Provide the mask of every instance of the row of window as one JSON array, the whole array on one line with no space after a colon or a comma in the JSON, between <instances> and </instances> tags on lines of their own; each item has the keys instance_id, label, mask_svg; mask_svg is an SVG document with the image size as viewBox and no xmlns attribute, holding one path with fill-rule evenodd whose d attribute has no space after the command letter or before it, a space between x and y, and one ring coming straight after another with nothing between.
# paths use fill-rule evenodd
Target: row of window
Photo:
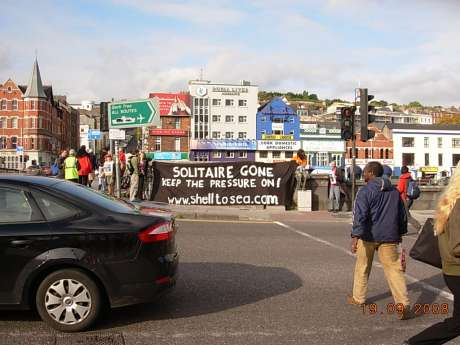
<instances>
[{"instance_id":1,"label":"row of window","mask_svg":"<svg viewBox=\"0 0 460 345\"><path fill-rule=\"evenodd\" d=\"M225 118L225 123L233 123L235 118L235 116L231 115L226 115ZM238 116L238 123L247 123L247 116ZM212 122L221 122L221 115L213 115L212 118Z\"/></svg>"},{"instance_id":2,"label":"row of window","mask_svg":"<svg viewBox=\"0 0 460 345\"><path fill-rule=\"evenodd\" d=\"M232 107L235 106L235 100L233 99L225 99L223 104L222 99L212 99L212 106L218 107L223 105ZM208 99L206 98L196 98L195 97L194 102L195 107L207 107L208 105ZM238 100L238 106L241 107L247 107L247 100L243 99L239 99L241 100Z\"/></svg>"},{"instance_id":3,"label":"row of window","mask_svg":"<svg viewBox=\"0 0 460 345\"><path fill-rule=\"evenodd\" d=\"M49 123L45 121L44 120L43 118L39 117L38 120L38 127L37 124L37 119L30 118L28 119L24 119L24 127L27 128L37 128L41 129L42 128L49 129ZM17 129L18 127L18 118L16 117L12 117L14 118L10 118L9 124L7 118L0 118L0 129L6 129L10 128L13 129Z\"/></svg>"},{"instance_id":4,"label":"row of window","mask_svg":"<svg viewBox=\"0 0 460 345\"><path fill-rule=\"evenodd\" d=\"M390 159L390 149L371 149L365 148L364 151L364 158L367 159ZM352 148L349 148L348 150L349 157L352 158L353 156L353 152ZM358 153L357 151L360 149L357 149L356 154L356 157L358 157Z\"/></svg>"},{"instance_id":5,"label":"row of window","mask_svg":"<svg viewBox=\"0 0 460 345\"><path fill-rule=\"evenodd\" d=\"M430 155L429 153L425 153L424 158L424 162L425 166L436 166L436 165L440 167L443 165L443 154L439 153L437 158L437 164L431 164L436 162L430 161ZM403 153L402 156L402 165L410 166L414 166L415 164L415 154L413 153ZM460 154L452 154L452 166L456 166L457 164L460 160Z\"/></svg>"},{"instance_id":6,"label":"row of window","mask_svg":"<svg viewBox=\"0 0 460 345\"><path fill-rule=\"evenodd\" d=\"M295 118L294 116L290 116L286 118L282 118L276 117L278 118L274 118L270 121L273 123L289 123L294 124L295 122ZM267 116L262 116L261 118L261 122L263 123L267 122L268 118Z\"/></svg>"},{"instance_id":7,"label":"row of window","mask_svg":"<svg viewBox=\"0 0 460 345\"><path fill-rule=\"evenodd\" d=\"M415 138L413 137L402 137L402 147L415 147ZM460 148L460 138L452 138L452 148ZM443 145L443 138L438 136L437 141L437 147L442 149ZM429 148L429 137L424 137L424 148Z\"/></svg>"},{"instance_id":8,"label":"row of window","mask_svg":"<svg viewBox=\"0 0 460 345\"><path fill-rule=\"evenodd\" d=\"M39 101L33 100L31 101L24 101L25 106L25 110L43 110L48 111L50 110L50 106L49 102L45 101ZM18 106L19 102L16 98L10 101L3 99L0 102L0 110L9 110L16 111L20 108ZM11 103L11 106L8 106L8 103Z\"/></svg>"},{"instance_id":9,"label":"row of window","mask_svg":"<svg viewBox=\"0 0 460 345\"><path fill-rule=\"evenodd\" d=\"M38 149L42 150L51 149L51 145L50 144L49 139L42 138L37 140L34 138L22 138L22 146L27 150L31 150ZM9 143L7 137L2 136L0 139L0 149L16 149L18 142L18 137L14 136L10 137ZM38 146L36 144L38 140Z\"/></svg>"},{"instance_id":10,"label":"row of window","mask_svg":"<svg viewBox=\"0 0 460 345\"><path fill-rule=\"evenodd\" d=\"M223 158L221 157L229 158L233 158L237 157L242 158L247 158L247 151L236 151L238 152L232 151L213 151L211 154L212 158Z\"/></svg>"},{"instance_id":11,"label":"row of window","mask_svg":"<svg viewBox=\"0 0 460 345\"><path fill-rule=\"evenodd\" d=\"M234 132L228 132L222 133L218 131L213 131L212 134L212 139L219 139L223 138L228 139L233 139L234 137ZM247 137L247 132L238 132L238 139L246 139Z\"/></svg>"},{"instance_id":12,"label":"row of window","mask_svg":"<svg viewBox=\"0 0 460 345\"><path fill-rule=\"evenodd\" d=\"M153 147L154 151L161 151L161 137L156 137ZM181 150L181 138L175 138L175 150L176 152L180 152Z\"/></svg>"}]
</instances>

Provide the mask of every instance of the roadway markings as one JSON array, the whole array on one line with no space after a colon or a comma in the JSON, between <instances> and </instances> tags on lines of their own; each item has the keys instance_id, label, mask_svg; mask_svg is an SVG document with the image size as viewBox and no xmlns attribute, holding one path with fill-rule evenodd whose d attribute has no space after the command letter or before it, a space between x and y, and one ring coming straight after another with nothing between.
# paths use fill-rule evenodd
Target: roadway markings
<instances>
[{"instance_id":1,"label":"roadway markings","mask_svg":"<svg viewBox=\"0 0 460 345\"><path fill-rule=\"evenodd\" d=\"M281 222L275 221L274 223L279 226L305 237L333 248L342 252L350 256L355 257L355 255L348 250L340 246L327 241L307 233L296 229L288 225ZM418 284L427 290L445 298L453 302L453 295L446 291L440 289L434 286L424 282L408 274L404 274L406 278L409 282ZM373 262L373 266L378 267L383 269L382 265L378 262Z\"/></svg>"},{"instance_id":2,"label":"roadway markings","mask_svg":"<svg viewBox=\"0 0 460 345\"><path fill-rule=\"evenodd\" d=\"M258 224L274 224L274 222L273 221L253 220L224 220L214 219L198 219L180 218L176 218L177 223L178 222L193 222L214 223L237 223Z\"/></svg>"}]
</instances>

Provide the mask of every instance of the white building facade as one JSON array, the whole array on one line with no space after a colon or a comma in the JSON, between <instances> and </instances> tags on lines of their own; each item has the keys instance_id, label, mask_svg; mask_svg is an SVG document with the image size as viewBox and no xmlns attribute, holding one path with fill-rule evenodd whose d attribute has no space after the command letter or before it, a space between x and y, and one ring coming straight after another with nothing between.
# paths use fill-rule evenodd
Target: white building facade
<instances>
[{"instance_id":1,"label":"white building facade","mask_svg":"<svg viewBox=\"0 0 460 345\"><path fill-rule=\"evenodd\" d=\"M396 168L405 165L412 169L422 172L427 171L439 174L446 172L450 173L460 160L460 125L393 125L389 127L392 132L394 147L394 164Z\"/></svg>"},{"instance_id":2,"label":"white building facade","mask_svg":"<svg viewBox=\"0 0 460 345\"><path fill-rule=\"evenodd\" d=\"M198 80L189 82L189 91L192 98L192 116L191 127L192 139L210 139L214 140L231 139L256 139L256 115L258 107L258 87L252 85L247 81L242 81L239 85L233 84L218 84L207 81Z\"/></svg>"}]
</instances>

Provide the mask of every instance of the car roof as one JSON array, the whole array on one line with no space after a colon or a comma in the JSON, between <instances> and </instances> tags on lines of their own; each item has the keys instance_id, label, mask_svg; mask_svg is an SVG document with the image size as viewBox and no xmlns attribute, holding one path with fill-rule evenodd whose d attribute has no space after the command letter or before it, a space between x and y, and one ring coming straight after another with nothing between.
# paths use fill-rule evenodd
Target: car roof
<instances>
[{"instance_id":1,"label":"car roof","mask_svg":"<svg viewBox=\"0 0 460 345\"><path fill-rule=\"evenodd\" d=\"M37 186L49 187L56 184L61 182L61 180L57 180L56 178L52 178L40 176L36 176L5 174L0 174L0 183L10 183L18 185L18 184L23 185L29 185L31 184Z\"/></svg>"}]
</instances>

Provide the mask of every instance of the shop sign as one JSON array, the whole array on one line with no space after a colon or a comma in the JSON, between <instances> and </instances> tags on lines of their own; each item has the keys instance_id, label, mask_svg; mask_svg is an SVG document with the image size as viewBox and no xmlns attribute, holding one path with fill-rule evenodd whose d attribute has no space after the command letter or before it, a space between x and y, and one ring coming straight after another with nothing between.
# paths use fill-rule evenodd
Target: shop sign
<instances>
[{"instance_id":1,"label":"shop sign","mask_svg":"<svg viewBox=\"0 0 460 345\"><path fill-rule=\"evenodd\" d=\"M184 156L182 152L154 152L154 157L152 157L156 160L179 160L184 159L183 156Z\"/></svg>"},{"instance_id":2,"label":"shop sign","mask_svg":"<svg viewBox=\"0 0 460 345\"><path fill-rule=\"evenodd\" d=\"M302 141L302 148L307 152L345 152L345 142L342 140L330 140L324 139L326 140L306 140Z\"/></svg>"},{"instance_id":3,"label":"shop sign","mask_svg":"<svg viewBox=\"0 0 460 345\"><path fill-rule=\"evenodd\" d=\"M266 134L262 134L262 139L265 140L294 140L294 136L292 135L280 135Z\"/></svg>"},{"instance_id":4,"label":"shop sign","mask_svg":"<svg viewBox=\"0 0 460 345\"><path fill-rule=\"evenodd\" d=\"M257 150L262 151L296 151L300 149L301 145L300 141L274 140L260 140L258 141L257 142Z\"/></svg>"},{"instance_id":5,"label":"shop sign","mask_svg":"<svg viewBox=\"0 0 460 345\"><path fill-rule=\"evenodd\" d=\"M255 151L257 147L257 143L255 140L247 139L216 139L210 140L203 139L199 140L190 140L190 149L193 150L244 150L251 151L251 150Z\"/></svg>"},{"instance_id":6,"label":"shop sign","mask_svg":"<svg viewBox=\"0 0 460 345\"><path fill-rule=\"evenodd\" d=\"M152 129L148 131L151 136L187 136L187 132L186 130L174 129Z\"/></svg>"},{"instance_id":7,"label":"shop sign","mask_svg":"<svg viewBox=\"0 0 460 345\"><path fill-rule=\"evenodd\" d=\"M437 173L438 171L438 167L421 167L420 170L423 173Z\"/></svg>"}]
</instances>

